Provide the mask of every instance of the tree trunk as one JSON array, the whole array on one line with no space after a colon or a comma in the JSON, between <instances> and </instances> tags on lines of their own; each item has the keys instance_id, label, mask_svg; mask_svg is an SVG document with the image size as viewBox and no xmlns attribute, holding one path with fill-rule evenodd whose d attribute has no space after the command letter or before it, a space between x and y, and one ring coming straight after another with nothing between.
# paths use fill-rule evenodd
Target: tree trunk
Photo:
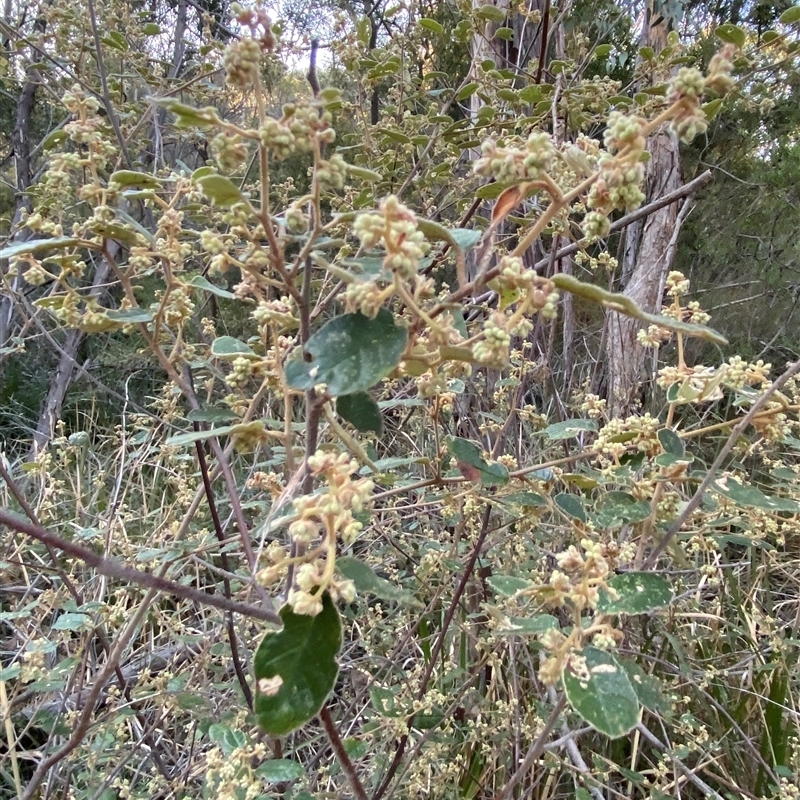
<instances>
[{"instance_id":1,"label":"tree trunk","mask_svg":"<svg viewBox=\"0 0 800 800\"><path fill-rule=\"evenodd\" d=\"M659 310L666 276L671 267L672 251L669 245L674 233L678 207L673 203L648 216L640 232L632 231L625 253L623 275L630 270L623 293L644 309L651 312ZM608 373L608 406L612 416L627 416L639 406L640 388L646 378L645 371L647 352L638 342L636 336L642 324L617 312L609 312L607 320L608 332L606 353ZM681 182L678 138L666 131L660 131L651 136L646 147L652 156L648 164L644 191L646 204L678 188ZM654 16L651 0L644 36L646 44L658 52L667 44L667 24L663 22L653 27L648 23Z\"/></svg>"}]
</instances>

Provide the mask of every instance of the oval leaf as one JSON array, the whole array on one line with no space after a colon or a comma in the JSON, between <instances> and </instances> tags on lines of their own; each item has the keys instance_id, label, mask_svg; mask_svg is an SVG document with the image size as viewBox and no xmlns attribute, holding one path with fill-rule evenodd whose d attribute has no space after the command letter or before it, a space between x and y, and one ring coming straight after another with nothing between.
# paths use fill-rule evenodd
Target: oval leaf
<instances>
[{"instance_id":1,"label":"oval leaf","mask_svg":"<svg viewBox=\"0 0 800 800\"><path fill-rule=\"evenodd\" d=\"M339 669L336 658L342 643L342 629L339 614L327 592L323 599L323 610L315 616L296 615L287 604L279 611L284 627L280 632L267 632L254 657L256 683L255 712L260 726L267 733L274 736L285 735L305 724L317 714L334 686ZM271 688L265 692L258 688L261 683Z\"/></svg>"},{"instance_id":2,"label":"oval leaf","mask_svg":"<svg viewBox=\"0 0 800 800\"><path fill-rule=\"evenodd\" d=\"M361 432L374 431L379 437L382 433L383 425L381 413L376 401L365 392L356 392L356 393L340 396L336 403L336 409L339 415Z\"/></svg>"},{"instance_id":3,"label":"oval leaf","mask_svg":"<svg viewBox=\"0 0 800 800\"><path fill-rule=\"evenodd\" d=\"M553 499L557 506L569 516L580 521L585 523L587 519L585 510L582 503L575 495L563 493L559 493Z\"/></svg>"},{"instance_id":4,"label":"oval leaf","mask_svg":"<svg viewBox=\"0 0 800 800\"><path fill-rule=\"evenodd\" d=\"M266 761L257 768L255 772L262 779L271 783L285 782L289 781L298 780L305 775L305 771L302 765L297 762L286 759L272 759Z\"/></svg>"},{"instance_id":5,"label":"oval leaf","mask_svg":"<svg viewBox=\"0 0 800 800\"><path fill-rule=\"evenodd\" d=\"M394 601L406 605L416 607L422 607L421 603L409 593L399 588L389 581L376 575L369 566L356 558L344 556L336 559L336 568L343 576L351 580L359 592L373 595L380 599Z\"/></svg>"},{"instance_id":6,"label":"oval leaf","mask_svg":"<svg viewBox=\"0 0 800 800\"><path fill-rule=\"evenodd\" d=\"M571 438L587 431L592 432L597 431L597 424L595 421L586 419L575 419L549 425L543 432L546 437L553 441L557 441Z\"/></svg>"},{"instance_id":7,"label":"oval leaf","mask_svg":"<svg viewBox=\"0 0 800 800\"><path fill-rule=\"evenodd\" d=\"M679 457L683 457L685 453L685 448L682 440L674 430L666 428L658 431L657 435L664 452Z\"/></svg>"},{"instance_id":8,"label":"oval leaf","mask_svg":"<svg viewBox=\"0 0 800 800\"><path fill-rule=\"evenodd\" d=\"M725 42L734 44L741 48L745 45L746 34L743 29L732 24L723 24L715 29L715 35L720 39Z\"/></svg>"},{"instance_id":9,"label":"oval leaf","mask_svg":"<svg viewBox=\"0 0 800 800\"><path fill-rule=\"evenodd\" d=\"M239 357L258 359L257 355L248 345L233 337L229 336L222 336L214 340L211 347L211 353L213 357L219 358L225 360L232 360Z\"/></svg>"},{"instance_id":10,"label":"oval leaf","mask_svg":"<svg viewBox=\"0 0 800 800\"><path fill-rule=\"evenodd\" d=\"M196 178L195 182L199 185L205 196L218 205L223 206L229 206L241 201L243 197L239 187L226 177L218 174L212 174L200 178Z\"/></svg>"},{"instance_id":11,"label":"oval leaf","mask_svg":"<svg viewBox=\"0 0 800 800\"><path fill-rule=\"evenodd\" d=\"M508 469L500 463L489 463L483 457L481 449L475 444L469 440L453 437L448 437L446 444L448 451L456 458L458 466L465 478L475 481L479 480L485 485L505 485L508 481Z\"/></svg>"},{"instance_id":12,"label":"oval leaf","mask_svg":"<svg viewBox=\"0 0 800 800\"><path fill-rule=\"evenodd\" d=\"M306 351L312 358L311 362L299 359L287 362L285 372L289 387L306 391L324 382L332 396L339 396L369 389L389 373L399 362L407 342L407 331L395 325L393 315L385 309L381 309L375 318L371 319L359 313L342 315L331 320L309 339L306 345Z\"/></svg>"},{"instance_id":13,"label":"oval leaf","mask_svg":"<svg viewBox=\"0 0 800 800\"><path fill-rule=\"evenodd\" d=\"M568 663L562 677L566 695L571 706L583 719L598 730L611 738L615 738L625 735L638 723L639 701L628 675L613 655L593 647L585 647L580 655L585 659L589 677L576 675Z\"/></svg>"},{"instance_id":14,"label":"oval leaf","mask_svg":"<svg viewBox=\"0 0 800 800\"><path fill-rule=\"evenodd\" d=\"M669 583L663 576L646 572L629 572L614 576L608 582L608 586L618 596L614 599L609 591L601 590L597 609L603 614L640 614L649 612L669 604L673 598L673 593Z\"/></svg>"}]
</instances>

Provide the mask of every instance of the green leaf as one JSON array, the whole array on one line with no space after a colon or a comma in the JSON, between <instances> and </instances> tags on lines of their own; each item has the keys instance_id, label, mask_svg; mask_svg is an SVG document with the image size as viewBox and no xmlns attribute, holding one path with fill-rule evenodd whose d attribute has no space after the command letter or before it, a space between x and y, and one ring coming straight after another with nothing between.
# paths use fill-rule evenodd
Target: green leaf
<instances>
[{"instance_id":1,"label":"green leaf","mask_svg":"<svg viewBox=\"0 0 800 800\"><path fill-rule=\"evenodd\" d=\"M670 714L673 704L664 697L659 680L651 675L647 674L637 663L626 659L620 659L619 663L625 670L641 704L653 712L663 715Z\"/></svg>"},{"instance_id":2,"label":"green leaf","mask_svg":"<svg viewBox=\"0 0 800 800\"><path fill-rule=\"evenodd\" d=\"M253 434L253 428L254 422L248 423L240 423L203 430L174 435L168 438L164 443L168 446L176 447L183 446L217 436L234 435L241 431L245 431L249 434Z\"/></svg>"},{"instance_id":3,"label":"green leaf","mask_svg":"<svg viewBox=\"0 0 800 800\"><path fill-rule=\"evenodd\" d=\"M231 336L221 336L214 340L211 347L211 354L213 357L225 360L232 360L239 357L254 359L260 358L247 344Z\"/></svg>"},{"instance_id":4,"label":"green leaf","mask_svg":"<svg viewBox=\"0 0 800 800\"><path fill-rule=\"evenodd\" d=\"M567 439L588 431L592 432L597 431L597 424L594 420L582 419L574 419L549 425L543 432L546 437L552 441L557 441Z\"/></svg>"},{"instance_id":5,"label":"green leaf","mask_svg":"<svg viewBox=\"0 0 800 800\"><path fill-rule=\"evenodd\" d=\"M151 232L146 229L143 225L136 220L128 213L121 209L117 208L115 211L116 216L120 218L124 223L144 237L151 245L155 245L155 238ZM124 193L127 198L137 193L133 192ZM151 195L148 191L147 195Z\"/></svg>"},{"instance_id":6,"label":"green leaf","mask_svg":"<svg viewBox=\"0 0 800 800\"><path fill-rule=\"evenodd\" d=\"M215 109L211 106L201 109L195 108L184 104L172 98L153 98L151 102L165 108L177 116L177 125L180 127L193 127L206 128L220 124L220 119Z\"/></svg>"},{"instance_id":7,"label":"green leaf","mask_svg":"<svg viewBox=\"0 0 800 800\"><path fill-rule=\"evenodd\" d=\"M727 340L715 330L703 325L685 322L664 316L646 312L627 296L609 291L593 284L584 283L573 276L561 273L553 276L552 281L559 290L566 291L600 305L607 309L623 314L647 323L657 325L668 330L703 339L719 344L727 344Z\"/></svg>"},{"instance_id":8,"label":"green leaf","mask_svg":"<svg viewBox=\"0 0 800 800\"><path fill-rule=\"evenodd\" d=\"M129 309L109 310L105 312L109 320L124 324L147 324L153 320L154 314L151 310L142 308L131 308Z\"/></svg>"},{"instance_id":9,"label":"green leaf","mask_svg":"<svg viewBox=\"0 0 800 800\"><path fill-rule=\"evenodd\" d=\"M457 228L449 230L449 232L457 247L466 252L477 244L483 236L483 232L479 230Z\"/></svg>"},{"instance_id":10,"label":"green leaf","mask_svg":"<svg viewBox=\"0 0 800 800\"><path fill-rule=\"evenodd\" d=\"M161 188L161 183L159 179L152 175L129 170L120 170L113 173L110 177L109 182L114 182L123 188L134 187L145 189L157 189Z\"/></svg>"},{"instance_id":11,"label":"green leaf","mask_svg":"<svg viewBox=\"0 0 800 800\"><path fill-rule=\"evenodd\" d=\"M347 164L345 169L348 175L367 182L376 182L382 180L382 176L378 172L362 167L350 164Z\"/></svg>"},{"instance_id":12,"label":"green leaf","mask_svg":"<svg viewBox=\"0 0 800 800\"><path fill-rule=\"evenodd\" d=\"M509 479L507 467L499 463L489 463L484 458L480 447L468 440L454 437L447 437L446 442L447 449L456 459L464 477L470 480L479 480L485 485L505 485Z\"/></svg>"},{"instance_id":13,"label":"green leaf","mask_svg":"<svg viewBox=\"0 0 800 800\"><path fill-rule=\"evenodd\" d=\"M724 102L723 98L717 98L707 103L703 104L702 109L707 121L710 121L714 119L722 108Z\"/></svg>"},{"instance_id":14,"label":"green leaf","mask_svg":"<svg viewBox=\"0 0 800 800\"><path fill-rule=\"evenodd\" d=\"M746 39L746 32L741 28L732 24L723 24L715 29L714 34L720 39L725 42L734 44L743 49Z\"/></svg>"},{"instance_id":15,"label":"green leaf","mask_svg":"<svg viewBox=\"0 0 800 800\"><path fill-rule=\"evenodd\" d=\"M497 498L500 502L509 503L514 505L518 505L524 508L530 508L543 507L547 505L547 501L542 495L535 492L517 492Z\"/></svg>"},{"instance_id":16,"label":"green leaf","mask_svg":"<svg viewBox=\"0 0 800 800\"><path fill-rule=\"evenodd\" d=\"M307 390L319 384L325 383L331 396L337 396L367 390L377 383L397 366L405 349L408 335L406 330L395 325L393 314L382 308L375 318L371 319L359 313L342 315L331 320L309 339L305 349L312 358L310 362L297 358L286 363L285 372L289 386L296 389Z\"/></svg>"},{"instance_id":17,"label":"green leaf","mask_svg":"<svg viewBox=\"0 0 800 800\"><path fill-rule=\"evenodd\" d=\"M236 295L229 291L215 285L202 275L197 274L193 276L186 281L186 284L209 292L217 296L228 299L236 299Z\"/></svg>"},{"instance_id":18,"label":"green leaf","mask_svg":"<svg viewBox=\"0 0 800 800\"><path fill-rule=\"evenodd\" d=\"M455 99L459 102L467 99L476 93L479 87L479 85L475 82L471 82L464 85L457 93Z\"/></svg>"},{"instance_id":19,"label":"green leaf","mask_svg":"<svg viewBox=\"0 0 800 800\"><path fill-rule=\"evenodd\" d=\"M418 20L418 24L423 28L437 35L440 35L444 33L444 29L442 25L435 20L428 18L422 18Z\"/></svg>"},{"instance_id":20,"label":"green leaf","mask_svg":"<svg viewBox=\"0 0 800 800\"><path fill-rule=\"evenodd\" d=\"M519 592L533 588L535 584L531 581L517 576L497 575L492 575L487 578L487 583L497 594L507 597L511 597Z\"/></svg>"},{"instance_id":21,"label":"green leaf","mask_svg":"<svg viewBox=\"0 0 800 800\"><path fill-rule=\"evenodd\" d=\"M214 174L194 179L201 189L204 195L215 203L220 206L230 206L244 199L239 187L228 178L217 174Z\"/></svg>"},{"instance_id":22,"label":"green leaf","mask_svg":"<svg viewBox=\"0 0 800 800\"><path fill-rule=\"evenodd\" d=\"M647 613L669 604L674 597L670 584L663 576L647 572L627 572L612 577L608 582L608 586L617 596L615 600L609 591L601 590L597 609L603 614L638 614Z\"/></svg>"},{"instance_id":23,"label":"green leaf","mask_svg":"<svg viewBox=\"0 0 800 800\"><path fill-rule=\"evenodd\" d=\"M494 631L496 635L539 635L550 629L559 627L558 621L554 616L546 614L541 614L526 618L516 617L512 617L507 620L509 624Z\"/></svg>"},{"instance_id":24,"label":"green leaf","mask_svg":"<svg viewBox=\"0 0 800 800\"><path fill-rule=\"evenodd\" d=\"M423 604L409 593L389 581L377 576L369 566L356 558L345 556L336 558L336 569L345 577L351 580L359 593L371 594L380 599L392 601L411 607L422 608Z\"/></svg>"},{"instance_id":25,"label":"green leaf","mask_svg":"<svg viewBox=\"0 0 800 800\"><path fill-rule=\"evenodd\" d=\"M800 6L796 5L783 12L779 18L779 21L783 24L789 25L794 23L800 21Z\"/></svg>"},{"instance_id":26,"label":"green leaf","mask_svg":"<svg viewBox=\"0 0 800 800\"><path fill-rule=\"evenodd\" d=\"M207 408L205 409L195 409L190 411L186 416L186 420L212 424L216 424L222 422L228 422L239 419L239 416L229 409L223 409Z\"/></svg>"},{"instance_id":27,"label":"green leaf","mask_svg":"<svg viewBox=\"0 0 800 800\"><path fill-rule=\"evenodd\" d=\"M685 448L682 440L678 434L672 429L666 428L658 431L657 435L664 452L680 458L684 456L685 452Z\"/></svg>"},{"instance_id":28,"label":"green leaf","mask_svg":"<svg viewBox=\"0 0 800 800\"><path fill-rule=\"evenodd\" d=\"M383 422L380 410L376 401L366 392L357 392L352 394L342 395L336 401L336 410L341 417L352 424L356 429L362 432L374 431L379 437L383 431Z\"/></svg>"},{"instance_id":29,"label":"green leaf","mask_svg":"<svg viewBox=\"0 0 800 800\"><path fill-rule=\"evenodd\" d=\"M0 259L7 259L22 254L36 254L54 249L63 249L75 246L84 246L93 247L98 250L100 245L92 245L80 239L73 237L53 237L55 238L30 240L23 242L19 242L0 249Z\"/></svg>"},{"instance_id":30,"label":"green leaf","mask_svg":"<svg viewBox=\"0 0 800 800\"><path fill-rule=\"evenodd\" d=\"M568 515L585 523L587 519L586 513L582 503L575 495L563 493L559 493L553 498L556 505Z\"/></svg>"},{"instance_id":31,"label":"green leaf","mask_svg":"<svg viewBox=\"0 0 800 800\"><path fill-rule=\"evenodd\" d=\"M613 48L611 44L599 44L594 50L595 57L600 58L606 58L611 52Z\"/></svg>"},{"instance_id":32,"label":"green leaf","mask_svg":"<svg viewBox=\"0 0 800 800\"><path fill-rule=\"evenodd\" d=\"M514 32L512 28L504 27L499 27L495 32L495 37L504 40L509 41L513 40Z\"/></svg>"},{"instance_id":33,"label":"green leaf","mask_svg":"<svg viewBox=\"0 0 800 800\"><path fill-rule=\"evenodd\" d=\"M504 184L495 182L486 184L478 188L475 193L477 198L487 200L495 199L501 195L508 187Z\"/></svg>"},{"instance_id":34,"label":"green leaf","mask_svg":"<svg viewBox=\"0 0 800 800\"><path fill-rule=\"evenodd\" d=\"M93 627L92 619L89 615L82 613L76 613L68 612L60 615L52 625L52 629L56 630L69 631L87 630Z\"/></svg>"},{"instance_id":35,"label":"green leaf","mask_svg":"<svg viewBox=\"0 0 800 800\"><path fill-rule=\"evenodd\" d=\"M150 22L143 25L142 29L142 33L147 36L152 36L157 35L161 33L161 28L158 24Z\"/></svg>"},{"instance_id":36,"label":"green leaf","mask_svg":"<svg viewBox=\"0 0 800 800\"><path fill-rule=\"evenodd\" d=\"M647 501L639 500L629 493L620 491L608 491L601 495L596 504L595 508L597 513L596 524L604 528L618 527L626 523L633 523L645 520L651 516L651 506Z\"/></svg>"},{"instance_id":37,"label":"green leaf","mask_svg":"<svg viewBox=\"0 0 800 800\"><path fill-rule=\"evenodd\" d=\"M476 15L478 18L498 23L504 21L506 17L506 12L494 5L488 3L483 5L476 11Z\"/></svg>"},{"instance_id":38,"label":"green leaf","mask_svg":"<svg viewBox=\"0 0 800 800\"><path fill-rule=\"evenodd\" d=\"M723 477L714 481L711 485L712 489L742 506L757 508L769 511L786 511L794 513L800 512L800 503L793 500L766 495L754 486L742 483L731 477Z\"/></svg>"},{"instance_id":39,"label":"green leaf","mask_svg":"<svg viewBox=\"0 0 800 800\"><path fill-rule=\"evenodd\" d=\"M243 747L247 744L247 737L245 733L239 730L235 730L224 724L216 723L210 726L208 732L210 740L219 746L225 756L229 757L234 751Z\"/></svg>"},{"instance_id":40,"label":"green leaf","mask_svg":"<svg viewBox=\"0 0 800 800\"><path fill-rule=\"evenodd\" d=\"M285 735L305 724L317 714L334 686L338 672L336 658L342 643L342 629L339 614L327 592L323 598L323 610L315 616L295 614L287 604L280 612L284 628L278 632L268 632L257 649L254 659L257 690L255 701L255 713L262 730L273 736ZM267 692L258 688L263 682L267 685Z\"/></svg>"},{"instance_id":41,"label":"green leaf","mask_svg":"<svg viewBox=\"0 0 800 800\"><path fill-rule=\"evenodd\" d=\"M580 654L585 660L589 677L575 675L568 662L562 677L567 699L574 710L587 722L598 730L611 738L617 738L630 732L638 722L639 706L638 698L627 674L615 657L609 653L593 647L586 647Z\"/></svg>"},{"instance_id":42,"label":"green leaf","mask_svg":"<svg viewBox=\"0 0 800 800\"><path fill-rule=\"evenodd\" d=\"M68 137L67 133L61 129L53 131L44 138L40 144L41 148L44 150L49 150L55 147L67 139Z\"/></svg>"},{"instance_id":43,"label":"green leaf","mask_svg":"<svg viewBox=\"0 0 800 800\"><path fill-rule=\"evenodd\" d=\"M256 775L268 782L273 783L286 782L300 779L305 775L305 771L302 765L297 762L286 759L273 759L263 762L255 771Z\"/></svg>"}]
</instances>

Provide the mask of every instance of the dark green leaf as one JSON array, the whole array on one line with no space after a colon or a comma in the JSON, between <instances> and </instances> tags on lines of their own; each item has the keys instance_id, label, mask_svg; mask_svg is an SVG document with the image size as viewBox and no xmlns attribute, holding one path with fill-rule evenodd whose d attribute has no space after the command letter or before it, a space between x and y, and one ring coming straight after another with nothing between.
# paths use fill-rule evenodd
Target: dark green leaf
<instances>
[{"instance_id":1,"label":"dark green leaf","mask_svg":"<svg viewBox=\"0 0 800 800\"><path fill-rule=\"evenodd\" d=\"M663 696L660 681L656 678L648 674L635 662L625 659L620 659L619 663L625 670L641 704L657 714L666 715L672 711L672 704Z\"/></svg>"},{"instance_id":2,"label":"dark green leaf","mask_svg":"<svg viewBox=\"0 0 800 800\"><path fill-rule=\"evenodd\" d=\"M571 706L584 720L609 737L616 738L625 735L638 723L639 701L626 672L612 654L594 647L586 647L580 654L585 660L589 677L576 675L568 663L562 676L566 695Z\"/></svg>"},{"instance_id":3,"label":"dark green leaf","mask_svg":"<svg viewBox=\"0 0 800 800\"><path fill-rule=\"evenodd\" d=\"M393 314L382 308L373 320L359 313L342 315L333 319L307 340L306 351L313 359L307 362L299 358L287 362L285 372L288 385L295 389L308 390L319 384L326 384L330 395L337 396L367 390L380 381L399 363L407 342L407 330L395 325Z\"/></svg>"},{"instance_id":4,"label":"dark green leaf","mask_svg":"<svg viewBox=\"0 0 800 800\"><path fill-rule=\"evenodd\" d=\"M383 431L383 423L381 413L376 401L366 392L357 392L352 394L342 395L337 399L336 410L341 417L352 424L358 430L363 432L374 431L379 437Z\"/></svg>"},{"instance_id":5,"label":"dark green leaf","mask_svg":"<svg viewBox=\"0 0 800 800\"><path fill-rule=\"evenodd\" d=\"M255 699L255 711L259 724L266 733L275 736L285 735L305 724L317 714L334 686L338 672L336 658L342 643L342 630L339 614L327 592L323 598L323 610L315 616L297 615L286 605L280 612L284 627L281 631L267 633L256 651L254 659L256 683L273 681L274 686L267 692L257 691Z\"/></svg>"},{"instance_id":6,"label":"dark green leaf","mask_svg":"<svg viewBox=\"0 0 800 800\"><path fill-rule=\"evenodd\" d=\"M465 478L475 481L479 480L485 485L505 485L509 479L507 467L499 463L489 463L484 458L480 447L468 440L449 436L446 441L447 450L456 458L458 466Z\"/></svg>"},{"instance_id":7,"label":"dark green leaf","mask_svg":"<svg viewBox=\"0 0 800 800\"><path fill-rule=\"evenodd\" d=\"M586 513L583 505L579 499L574 495L563 493L559 493L553 498L556 505L568 515L585 523L587 519Z\"/></svg>"},{"instance_id":8,"label":"dark green leaf","mask_svg":"<svg viewBox=\"0 0 800 800\"><path fill-rule=\"evenodd\" d=\"M657 435L664 452L681 458L685 452L685 448L683 442L676 432L669 428L665 428L658 431Z\"/></svg>"}]
</instances>

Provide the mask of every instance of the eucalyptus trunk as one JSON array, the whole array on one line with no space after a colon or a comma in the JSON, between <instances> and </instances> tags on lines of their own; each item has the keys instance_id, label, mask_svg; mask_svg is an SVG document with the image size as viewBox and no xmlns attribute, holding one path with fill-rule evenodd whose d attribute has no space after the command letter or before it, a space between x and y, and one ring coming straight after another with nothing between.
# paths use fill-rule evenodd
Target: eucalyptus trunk
<instances>
[{"instance_id":1,"label":"eucalyptus trunk","mask_svg":"<svg viewBox=\"0 0 800 800\"><path fill-rule=\"evenodd\" d=\"M670 246L674 236L678 213L677 205L671 204L651 214L644 222L640 231L632 231L625 254L624 293L644 309L651 312L660 310L664 282L672 264L674 248ZM640 404L642 384L649 378L646 372L648 351L637 342L637 333L641 326L639 322L617 312L609 312L607 322L606 352L608 375L608 406L612 416L624 416L635 410ZM672 133L662 130L652 135L646 145L651 157L648 163L644 190L647 204L678 188L681 184L679 142ZM666 45L668 31L666 21L651 27L649 20L655 18L652 0L648 9L648 20L645 26L644 43L659 53Z\"/></svg>"}]
</instances>

